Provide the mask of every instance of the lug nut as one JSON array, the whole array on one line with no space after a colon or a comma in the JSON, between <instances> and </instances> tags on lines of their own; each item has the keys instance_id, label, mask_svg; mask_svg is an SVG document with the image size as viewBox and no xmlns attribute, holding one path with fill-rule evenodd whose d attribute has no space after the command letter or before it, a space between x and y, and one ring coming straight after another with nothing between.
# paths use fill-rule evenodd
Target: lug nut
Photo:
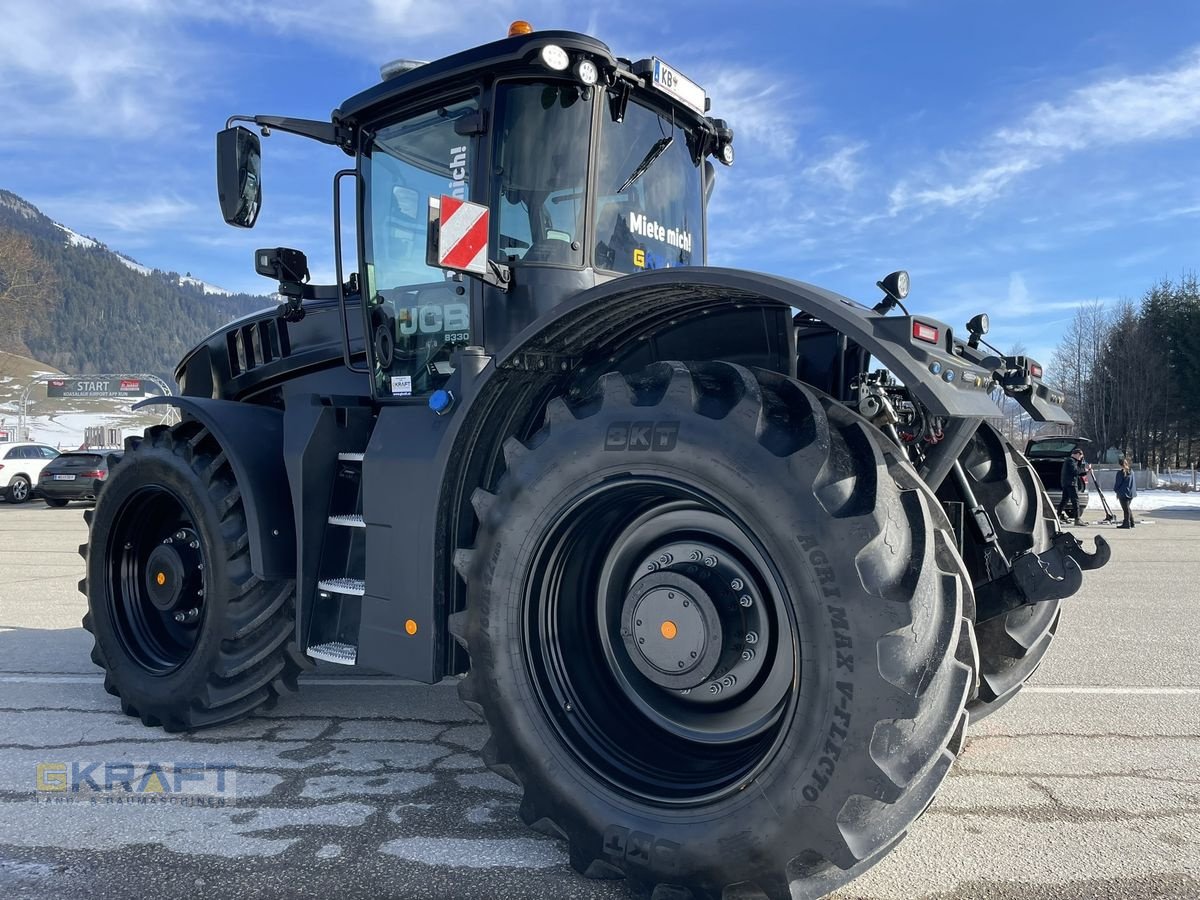
<instances>
[{"instance_id":1,"label":"lug nut","mask_svg":"<svg viewBox=\"0 0 1200 900\"><path fill-rule=\"evenodd\" d=\"M748 608L753 605L753 599L748 595L743 595L739 598L739 602L742 607Z\"/></svg>"},{"instance_id":2,"label":"lug nut","mask_svg":"<svg viewBox=\"0 0 1200 900\"><path fill-rule=\"evenodd\" d=\"M741 591L744 587L744 582L739 578L734 578L730 584L731 588L736 591Z\"/></svg>"}]
</instances>

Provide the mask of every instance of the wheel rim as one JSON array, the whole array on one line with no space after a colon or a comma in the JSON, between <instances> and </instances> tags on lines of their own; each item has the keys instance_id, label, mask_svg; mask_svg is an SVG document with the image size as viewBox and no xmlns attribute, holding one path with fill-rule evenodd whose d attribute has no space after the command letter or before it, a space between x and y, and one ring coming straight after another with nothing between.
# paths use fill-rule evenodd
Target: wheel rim
<instances>
[{"instance_id":1,"label":"wheel rim","mask_svg":"<svg viewBox=\"0 0 1200 900\"><path fill-rule=\"evenodd\" d=\"M23 502L28 498L29 490L29 485L24 479L18 478L13 482L13 497L16 502Z\"/></svg>"},{"instance_id":2,"label":"wheel rim","mask_svg":"<svg viewBox=\"0 0 1200 900\"><path fill-rule=\"evenodd\" d=\"M563 508L538 542L524 589L524 656L545 713L571 751L611 786L638 798L671 805L709 801L737 789L773 758L798 695L799 647L781 579L747 526L715 500L690 486L668 480L623 477L586 490Z\"/></svg>"},{"instance_id":3,"label":"wheel rim","mask_svg":"<svg viewBox=\"0 0 1200 900\"><path fill-rule=\"evenodd\" d=\"M194 650L204 621L207 567L203 548L194 520L180 499L173 492L158 486L146 486L132 495L118 512L106 556L106 575L108 610L127 655L140 666L153 674L165 675L183 666Z\"/></svg>"}]
</instances>

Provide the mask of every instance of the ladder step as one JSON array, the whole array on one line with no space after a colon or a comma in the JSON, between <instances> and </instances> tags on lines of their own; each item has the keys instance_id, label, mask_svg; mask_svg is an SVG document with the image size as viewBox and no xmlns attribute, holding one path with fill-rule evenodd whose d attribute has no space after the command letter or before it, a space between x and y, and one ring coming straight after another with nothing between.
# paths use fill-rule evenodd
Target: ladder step
<instances>
[{"instance_id":1,"label":"ladder step","mask_svg":"<svg viewBox=\"0 0 1200 900\"><path fill-rule=\"evenodd\" d=\"M309 647L306 652L309 656L320 660L343 665L355 665L357 651L355 646L339 642L329 642Z\"/></svg>"},{"instance_id":2,"label":"ladder step","mask_svg":"<svg viewBox=\"0 0 1200 900\"><path fill-rule=\"evenodd\" d=\"M352 596L365 596L365 580L343 577L318 581L318 590Z\"/></svg>"},{"instance_id":3,"label":"ladder step","mask_svg":"<svg viewBox=\"0 0 1200 900\"><path fill-rule=\"evenodd\" d=\"M365 453L357 452L340 452L338 455L338 461L355 462L362 462L365 457Z\"/></svg>"},{"instance_id":4,"label":"ladder step","mask_svg":"<svg viewBox=\"0 0 1200 900\"><path fill-rule=\"evenodd\" d=\"M361 514L349 514L345 515L332 515L328 517L328 524L335 525L359 528L365 528L366 524Z\"/></svg>"}]
</instances>

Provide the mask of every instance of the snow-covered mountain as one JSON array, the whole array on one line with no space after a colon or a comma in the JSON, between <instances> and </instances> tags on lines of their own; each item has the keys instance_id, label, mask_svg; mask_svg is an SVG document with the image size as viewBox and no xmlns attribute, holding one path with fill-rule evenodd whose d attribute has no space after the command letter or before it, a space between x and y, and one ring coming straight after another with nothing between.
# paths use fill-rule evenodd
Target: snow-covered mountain
<instances>
[{"instance_id":1,"label":"snow-covered mountain","mask_svg":"<svg viewBox=\"0 0 1200 900\"><path fill-rule=\"evenodd\" d=\"M60 230L65 234L67 243L73 246L89 248L100 248L114 254L118 261L130 269L144 275L150 275L157 271L162 272L141 264L122 253L114 251L98 240L81 235L61 223L53 222L54 227ZM232 296L233 292L193 277L189 275L178 276L178 283L199 287L205 294L225 296Z\"/></svg>"},{"instance_id":2,"label":"snow-covered mountain","mask_svg":"<svg viewBox=\"0 0 1200 900\"><path fill-rule=\"evenodd\" d=\"M51 274L53 299L36 310L16 310L15 328L8 329L4 348L32 356L69 373L129 371L154 373L167 381L181 357L208 334L249 313L277 306L272 296L233 293L190 272L164 271L144 264L65 223L55 222L22 197L0 189L0 231L15 232L28 241L34 254Z\"/></svg>"}]
</instances>

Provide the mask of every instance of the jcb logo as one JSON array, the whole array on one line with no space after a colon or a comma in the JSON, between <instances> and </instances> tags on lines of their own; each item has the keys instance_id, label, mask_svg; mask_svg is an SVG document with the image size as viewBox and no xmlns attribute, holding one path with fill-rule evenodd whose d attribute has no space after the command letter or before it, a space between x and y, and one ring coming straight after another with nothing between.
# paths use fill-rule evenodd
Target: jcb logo
<instances>
[{"instance_id":1,"label":"jcb logo","mask_svg":"<svg viewBox=\"0 0 1200 900\"><path fill-rule=\"evenodd\" d=\"M642 422L615 422L610 425L606 433L604 449L610 451L647 451L664 452L673 450L676 445L679 427L679 422L662 422L644 421Z\"/></svg>"}]
</instances>

